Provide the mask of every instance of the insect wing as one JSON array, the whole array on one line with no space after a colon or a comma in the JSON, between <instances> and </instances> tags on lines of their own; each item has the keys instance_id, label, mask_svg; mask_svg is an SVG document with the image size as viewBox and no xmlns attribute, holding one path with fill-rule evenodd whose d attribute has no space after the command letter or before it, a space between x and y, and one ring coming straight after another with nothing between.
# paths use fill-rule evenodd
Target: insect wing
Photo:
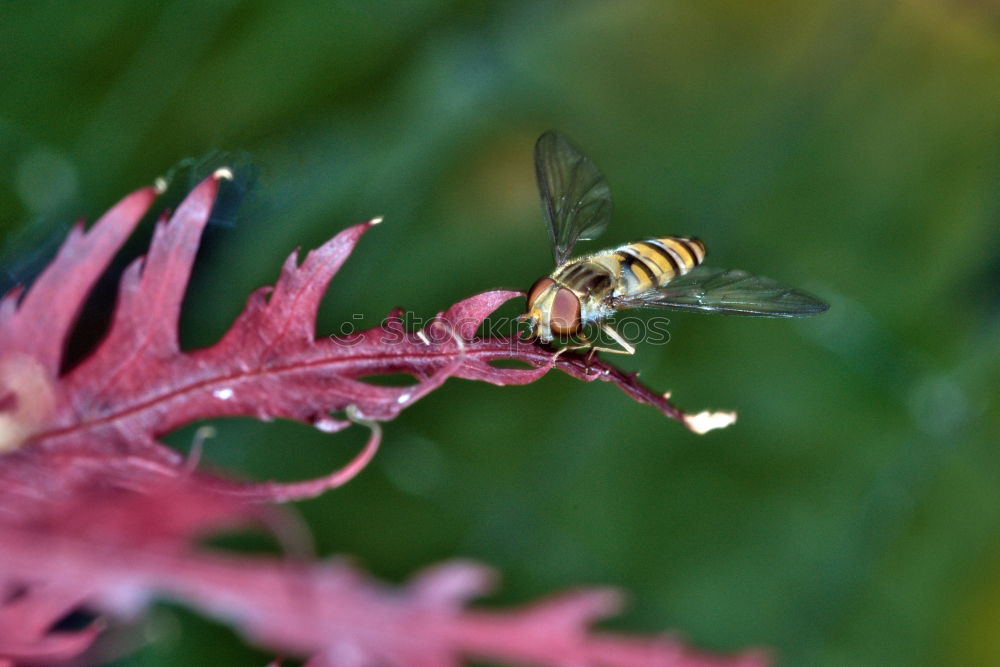
<instances>
[{"instance_id":1,"label":"insect wing","mask_svg":"<svg viewBox=\"0 0 1000 667\"><path fill-rule=\"evenodd\" d=\"M784 285L768 278L751 274L741 270L729 270L701 267L673 280L666 285L629 296L622 297L613 301L616 308L657 307L679 310L761 317L803 317L821 313L828 309L827 304L805 292Z\"/></svg>"},{"instance_id":2,"label":"insect wing","mask_svg":"<svg viewBox=\"0 0 1000 667\"><path fill-rule=\"evenodd\" d=\"M612 211L612 204L609 187L603 175L593 162L566 137L555 131L549 131L540 136L536 143L534 156L537 180L555 261L558 266L567 261L577 241L594 239L602 233L609 223Z\"/></svg>"}]
</instances>

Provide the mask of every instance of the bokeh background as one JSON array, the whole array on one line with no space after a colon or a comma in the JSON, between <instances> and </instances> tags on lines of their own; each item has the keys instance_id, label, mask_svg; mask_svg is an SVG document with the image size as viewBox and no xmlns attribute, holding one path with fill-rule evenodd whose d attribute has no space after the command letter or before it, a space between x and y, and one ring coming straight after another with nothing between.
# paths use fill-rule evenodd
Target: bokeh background
<instances>
[{"instance_id":1,"label":"bokeh background","mask_svg":"<svg viewBox=\"0 0 1000 667\"><path fill-rule=\"evenodd\" d=\"M384 448L373 465L348 487L299 506L323 554L351 554L378 576L394 581L423 566L458 555L491 562L503 572L504 588L490 603L514 604L568 586L602 583L628 589L633 605L610 626L646 633L671 628L705 649L769 646L784 665L1000 665L1000 196L1000 8L987 0L646 1L594 2L420 0L256 3L243 1L139 3L3 3L0 8L0 209L6 281L24 280L48 258L69 223L82 214L92 220L120 196L187 161L234 160L252 187L238 211L221 212L209 232L190 291L181 335L189 347L208 345L224 331L252 289L273 280L283 259L295 246L314 247L347 225L381 214L387 221L367 234L330 289L319 323L320 335L347 321L372 326L397 304L425 317L472 293L499 287L525 288L552 268L531 168L532 141L545 129L558 127L582 145L609 177L617 207L606 245L658 234L694 234L706 240L713 265L745 268L809 289L833 304L822 318L798 322L676 315L667 346L641 346L636 356L617 360L688 409L736 408L741 420L725 431L698 437L607 385L585 385L555 373L532 386L500 388L454 380L385 426ZM332 436L295 424L228 420L206 448L206 463L249 477L291 479L320 474L346 459L366 437L360 427ZM268 661L222 627L164 603L137 631L152 641L121 662L134 665ZM170 438L186 448L193 429Z\"/></svg>"}]
</instances>

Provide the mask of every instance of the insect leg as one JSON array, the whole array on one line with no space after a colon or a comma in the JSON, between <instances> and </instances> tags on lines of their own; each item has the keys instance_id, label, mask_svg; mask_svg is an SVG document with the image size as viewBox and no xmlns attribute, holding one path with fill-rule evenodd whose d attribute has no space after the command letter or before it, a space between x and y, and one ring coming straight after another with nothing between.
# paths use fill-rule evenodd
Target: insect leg
<instances>
[{"instance_id":1,"label":"insect leg","mask_svg":"<svg viewBox=\"0 0 1000 667\"><path fill-rule=\"evenodd\" d=\"M580 332L577 336L581 342L577 344L568 345L559 349L556 354L555 358L568 351L575 351L589 349L590 350L586 357L587 371L589 373L591 359L599 352L606 352L616 354L626 354L631 355L635 353L635 348L616 331L606 323L601 324L602 330L614 340L621 348L606 347L597 345Z\"/></svg>"},{"instance_id":2,"label":"insect leg","mask_svg":"<svg viewBox=\"0 0 1000 667\"><path fill-rule=\"evenodd\" d=\"M605 322L601 324L601 329L618 344L620 345L622 349L618 349L599 347L594 347L594 351L605 351L610 353L631 355L635 353L635 347L627 341L615 330Z\"/></svg>"},{"instance_id":3,"label":"insect leg","mask_svg":"<svg viewBox=\"0 0 1000 667\"><path fill-rule=\"evenodd\" d=\"M558 351L555 358L567 351L574 351L590 349L589 353L586 357L586 373L589 374L591 369L590 364L595 353L602 350L607 350L611 352L621 352L618 350L612 350L597 346L581 332L576 335L580 342L576 344L565 346Z\"/></svg>"}]
</instances>

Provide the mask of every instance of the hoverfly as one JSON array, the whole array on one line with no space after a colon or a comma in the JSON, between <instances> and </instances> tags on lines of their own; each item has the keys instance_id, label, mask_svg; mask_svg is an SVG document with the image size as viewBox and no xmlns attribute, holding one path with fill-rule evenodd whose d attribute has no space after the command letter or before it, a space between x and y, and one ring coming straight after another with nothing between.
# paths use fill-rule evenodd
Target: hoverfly
<instances>
[{"instance_id":1,"label":"hoverfly","mask_svg":"<svg viewBox=\"0 0 1000 667\"><path fill-rule=\"evenodd\" d=\"M724 270L700 266L706 254L705 244L693 237L670 236L647 239L573 259L569 258L577 241L595 239L607 228L613 208L608 184L597 166L564 135L550 130L537 139L534 155L537 181L556 267L553 273L536 281L527 294L527 312L520 317L530 323L530 334L548 344L556 335L574 337L584 343L573 347L593 347L593 351L633 354L636 349L605 321L619 310L643 307L761 317L802 317L822 313L828 308L827 304L804 292L741 270ZM597 347L583 335L585 325L596 324L623 349Z\"/></svg>"}]
</instances>

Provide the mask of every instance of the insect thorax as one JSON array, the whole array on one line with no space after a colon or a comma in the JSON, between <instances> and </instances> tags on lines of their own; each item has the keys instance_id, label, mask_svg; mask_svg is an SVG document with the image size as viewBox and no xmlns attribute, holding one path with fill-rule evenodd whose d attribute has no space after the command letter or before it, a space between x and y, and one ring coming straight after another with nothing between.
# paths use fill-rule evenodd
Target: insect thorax
<instances>
[{"instance_id":1,"label":"insect thorax","mask_svg":"<svg viewBox=\"0 0 1000 667\"><path fill-rule=\"evenodd\" d=\"M581 304L581 318L585 323L606 318L610 313L609 301L617 284L617 273L619 269L615 261L607 261L606 253L600 254L571 261L560 267L552 276L558 283L573 291L579 297Z\"/></svg>"},{"instance_id":2,"label":"insect thorax","mask_svg":"<svg viewBox=\"0 0 1000 667\"><path fill-rule=\"evenodd\" d=\"M552 277L557 281L575 292L580 296L608 291L615 281L614 267L608 266L601 262L594 261L594 256L568 262L557 270Z\"/></svg>"}]
</instances>

